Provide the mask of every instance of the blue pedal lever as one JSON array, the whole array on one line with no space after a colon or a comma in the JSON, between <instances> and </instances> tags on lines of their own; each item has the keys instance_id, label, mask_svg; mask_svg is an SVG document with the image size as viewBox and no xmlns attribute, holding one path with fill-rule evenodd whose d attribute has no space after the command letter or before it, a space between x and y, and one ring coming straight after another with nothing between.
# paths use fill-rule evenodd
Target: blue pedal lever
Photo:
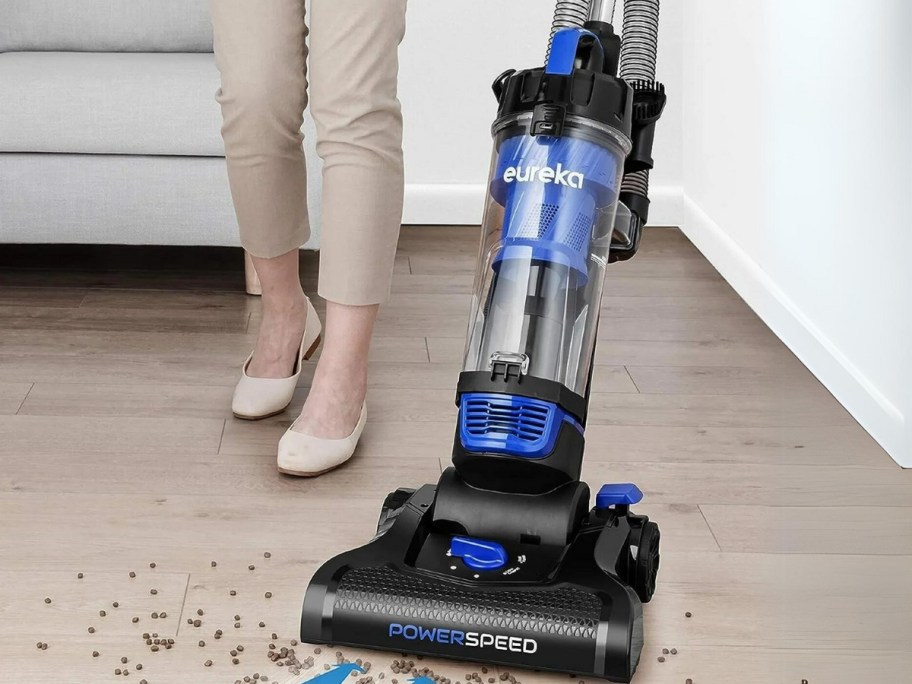
<instances>
[{"instance_id":1,"label":"blue pedal lever","mask_svg":"<svg viewBox=\"0 0 912 684\"><path fill-rule=\"evenodd\" d=\"M613 505L624 505L629 506L640 502L643 498L643 493L635 484L629 483L616 483L603 485L599 491L596 498L596 508L601 509L608 508Z\"/></svg>"},{"instance_id":2,"label":"blue pedal lever","mask_svg":"<svg viewBox=\"0 0 912 684\"><path fill-rule=\"evenodd\" d=\"M477 539L467 537L457 536L452 538L450 550L450 556L461 558L466 566L474 570L495 570L503 567L508 562L508 554L502 545L496 542Z\"/></svg>"}]
</instances>

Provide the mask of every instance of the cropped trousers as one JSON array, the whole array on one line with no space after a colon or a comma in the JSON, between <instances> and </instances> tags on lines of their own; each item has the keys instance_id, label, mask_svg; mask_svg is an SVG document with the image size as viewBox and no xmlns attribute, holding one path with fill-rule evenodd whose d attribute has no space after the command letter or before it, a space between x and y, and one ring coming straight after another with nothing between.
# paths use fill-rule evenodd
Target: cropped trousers
<instances>
[{"instance_id":1,"label":"cropped trousers","mask_svg":"<svg viewBox=\"0 0 912 684\"><path fill-rule=\"evenodd\" d=\"M307 179L301 130L305 108L309 107L317 129L316 151L323 161L322 197L323 218L318 293L336 303L355 305L378 304L388 298L402 213L403 192L402 119L397 93L398 47L404 35L406 0L313 0L305 21L304 0L210 0L216 60L222 79L216 98L221 106L229 183L236 211L242 246L255 257L274 258L306 243L310 230L306 200Z\"/></svg>"}]
</instances>

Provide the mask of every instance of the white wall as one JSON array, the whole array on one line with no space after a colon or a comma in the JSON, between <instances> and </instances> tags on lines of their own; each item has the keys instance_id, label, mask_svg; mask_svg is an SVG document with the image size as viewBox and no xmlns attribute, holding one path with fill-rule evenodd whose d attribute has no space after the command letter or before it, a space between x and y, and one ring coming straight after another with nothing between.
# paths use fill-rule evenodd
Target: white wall
<instances>
[{"instance_id":1,"label":"white wall","mask_svg":"<svg viewBox=\"0 0 912 684\"><path fill-rule=\"evenodd\" d=\"M490 127L496 114L496 102L490 88L494 78L508 68L531 68L543 64L556 0L464 0L459 3L415 0L409 3L407 34L400 51L400 94L405 122L406 190L405 223L480 223L491 151ZM680 74L680 17L683 12L683 0L666 0L660 39L659 76L669 88L670 103L658 133L655 154L659 167L652 175L653 197L652 224L675 222L680 212L680 185L681 169L680 102L677 97ZM620 32L621 21L620 0L615 25Z\"/></svg>"},{"instance_id":2,"label":"white wall","mask_svg":"<svg viewBox=\"0 0 912 684\"><path fill-rule=\"evenodd\" d=\"M909 195L912 190L912 139L908 119L912 106L912 51L907 33L912 23L912 5L905 0L871 0L863 5L847 0L770 0L760 3L734 3L727 0L690 0L683 26L683 149L684 230L744 298L877 440L903 465L912 466L912 322L912 282Z\"/></svg>"}]
</instances>

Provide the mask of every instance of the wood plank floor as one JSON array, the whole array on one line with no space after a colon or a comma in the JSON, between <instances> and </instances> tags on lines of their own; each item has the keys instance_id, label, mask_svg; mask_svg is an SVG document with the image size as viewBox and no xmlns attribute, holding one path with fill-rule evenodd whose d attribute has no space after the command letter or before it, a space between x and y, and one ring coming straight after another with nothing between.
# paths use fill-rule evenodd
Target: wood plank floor
<instances>
[{"instance_id":1,"label":"wood plank floor","mask_svg":"<svg viewBox=\"0 0 912 684\"><path fill-rule=\"evenodd\" d=\"M240 261L235 272L195 272L4 269L0 279L0 682L119 682L114 668L127 667L131 681L225 683L258 672L277 682L301 681L265 659L267 643L289 646L295 635L304 585L322 560L370 538L382 497L394 487L434 481L448 460L454 420L453 392L461 358L476 252L476 229L404 228L389 305L383 308L371 356L370 421L358 454L348 466L315 480L299 481L274 472L275 444L305 399L314 364L310 362L290 410L256 424L232 419L228 404L239 366L254 341L260 302L243 294ZM637 683L723 683L898 684L910 680L912 648L912 474L898 468L676 229L650 229L636 260L611 267L604 297L584 476L591 483L632 479L647 493L642 508L663 527L663 553L658 594L646 608L647 643ZM481 666L424 659L421 664L457 682ZM140 635L154 631L177 640L173 649L152 654ZM390 655L346 650L348 656L366 658L391 681ZM297 652L315 656L316 666L335 661L334 650L299 646ZM560 682L568 678L512 669L521 682ZM317 260L306 254L303 281L313 291ZM234 666L229 650L245 645ZM201 627L186 624L202 610ZM659 662L663 647L679 651Z\"/></svg>"}]
</instances>

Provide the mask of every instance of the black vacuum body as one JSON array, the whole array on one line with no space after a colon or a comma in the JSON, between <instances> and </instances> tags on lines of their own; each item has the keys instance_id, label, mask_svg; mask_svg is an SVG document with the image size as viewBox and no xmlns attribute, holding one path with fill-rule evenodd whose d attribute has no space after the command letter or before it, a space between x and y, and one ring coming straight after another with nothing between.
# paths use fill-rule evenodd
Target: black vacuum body
<instances>
[{"instance_id":1,"label":"black vacuum body","mask_svg":"<svg viewBox=\"0 0 912 684\"><path fill-rule=\"evenodd\" d=\"M656 524L630 510L643 496L633 483L606 484L592 497L588 485L580 481L600 301L607 264L635 254L648 205L644 185L626 182L651 168L652 131L664 104L664 89L653 81L620 78L623 46L608 22L594 20L554 31L545 68L505 72L493 83L500 107L493 129L495 146L463 369L457 384L458 418L452 464L435 485L393 491L384 503L375 537L363 546L331 559L315 573L307 590L301 624L301 641L356 646L586 675L628 683L635 672L643 645L643 605L653 596L659 564L659 531Z\"/></svg>"}]
</instances>

